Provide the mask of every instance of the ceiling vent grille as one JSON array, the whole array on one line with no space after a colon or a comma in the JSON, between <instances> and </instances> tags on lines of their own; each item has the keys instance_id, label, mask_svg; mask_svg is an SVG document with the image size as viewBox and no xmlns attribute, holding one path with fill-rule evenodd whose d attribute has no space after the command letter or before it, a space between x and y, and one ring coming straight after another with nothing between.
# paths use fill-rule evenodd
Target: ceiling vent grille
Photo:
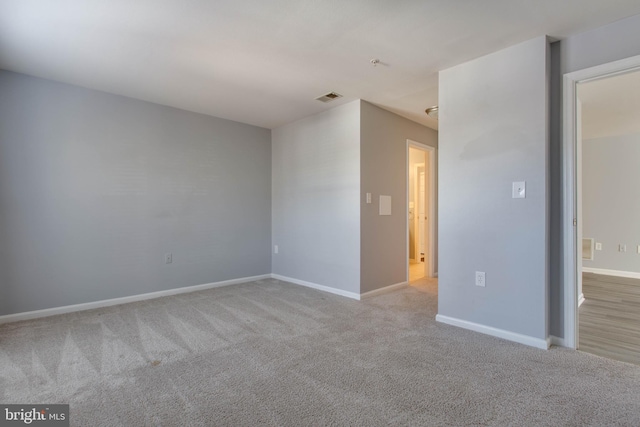
<instances>
[{"instance_id":1,"label":"ceiling vent grille","mask_svg":"<svg viewBox=\"0 0 640 427\"><path fill-rule=\"evenodd\" d=\"M335 92L331 92L316 98L315 99L322 102L326 103L342 97L343 96Z\"/></svg>"}]
</instances>

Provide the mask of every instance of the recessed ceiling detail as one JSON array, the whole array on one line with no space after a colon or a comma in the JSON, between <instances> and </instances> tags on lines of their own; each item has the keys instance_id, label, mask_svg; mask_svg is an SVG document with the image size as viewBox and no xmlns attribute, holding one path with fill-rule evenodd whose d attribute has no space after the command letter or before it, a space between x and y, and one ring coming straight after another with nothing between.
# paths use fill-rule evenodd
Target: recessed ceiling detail
<instances>
[{"instance_id":1,"label":"recessed ceiling detail","mask_svg":"<svg viewBox=\"0 0 640 427\"><path fill-rule=\"evenodd\" d=\"M322 102L326 103L342 97L343 96L335 92L331 92L316 98L315 99Z\"/></svg>"}]
</instances>

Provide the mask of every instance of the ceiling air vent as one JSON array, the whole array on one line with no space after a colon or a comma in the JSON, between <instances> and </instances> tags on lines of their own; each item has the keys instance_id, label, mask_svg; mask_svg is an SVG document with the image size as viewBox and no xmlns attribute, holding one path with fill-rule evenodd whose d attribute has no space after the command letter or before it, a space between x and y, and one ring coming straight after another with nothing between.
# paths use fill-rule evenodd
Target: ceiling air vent
<instances>
[{"instance_id":1,"label":"ceiling air vent","mask_svg":"<svg viewBox=\"0 0 640 427\"><path fill-rule=\"evenodd\" d=\"M316 98L316 100L326 103L334 100L343 96L339 94L334 92L331 92Z\"/></svg>"}]
</instances>

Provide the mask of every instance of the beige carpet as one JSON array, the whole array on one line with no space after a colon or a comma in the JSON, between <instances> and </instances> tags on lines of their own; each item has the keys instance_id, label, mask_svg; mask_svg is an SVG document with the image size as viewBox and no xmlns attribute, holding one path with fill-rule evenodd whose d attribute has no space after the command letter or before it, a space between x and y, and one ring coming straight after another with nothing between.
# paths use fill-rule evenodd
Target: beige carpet
<instances>
[{"instance_id":1,"label":"beige carpet","mask_svg":"<svg viewBox=\"0 0 640 427\"><path fill-rule=\"evenodd\" d=\"M70 403L72 425L95 426L205 426L305 425L362 426L403 425L448 426L583 426L640 426L640 367L563 349L539 350L434 322L437 302L435 282L424 280L407 288L359 302L275 280L263 281L9 325L0 326L0 403Z\"/></svg>"}]
</instances>

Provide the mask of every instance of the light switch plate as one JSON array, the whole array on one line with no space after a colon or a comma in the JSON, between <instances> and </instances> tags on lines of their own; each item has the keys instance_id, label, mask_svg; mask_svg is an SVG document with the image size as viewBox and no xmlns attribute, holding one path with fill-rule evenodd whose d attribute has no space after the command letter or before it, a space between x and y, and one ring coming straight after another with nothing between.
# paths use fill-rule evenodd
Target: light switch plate
<instances>
[{"instance_id":1,"label":"light switch plate","mask_svg":"<svg viewBox=\"0 0 640 427\"><path fill-rule=\"evenodd\" d=\"M391 200L392 202L391 196L385 195L380 195L379 198L379 215L385 216L386 215L391 215L391 207L392 205Z\"/></svg>"},{"instance_id":2,"label":"light switch plate","mask_svg":"<svg viewBox=\"0 0 640 427\"><path fill-rule=\"evenodd\" d=\"M475 284L476 286L485 287L486 285L486 277L485 272L476 271L475 274Z\"/></svg>"},{"instance_id":3,"label":"light switch plate","mask_svg":"<svg viewBox=\"0 0 640 427\"><path fill-rule=\"evenodd\" d=\"M366 202L367 204L371 204L372 202L372 194L370 193L366 193Z\"/></svg>"},{"instance_id":4,"label":"light switch plate","mask_svg":"<svg viewBox=\"0 0 640 427\"><path fill-rule=\"evenodd\" d=\"M523 180L518 182L513 182L512 185L512 198L525 198L526 196L526 184Z\"/></svg>"}]
</instances>

